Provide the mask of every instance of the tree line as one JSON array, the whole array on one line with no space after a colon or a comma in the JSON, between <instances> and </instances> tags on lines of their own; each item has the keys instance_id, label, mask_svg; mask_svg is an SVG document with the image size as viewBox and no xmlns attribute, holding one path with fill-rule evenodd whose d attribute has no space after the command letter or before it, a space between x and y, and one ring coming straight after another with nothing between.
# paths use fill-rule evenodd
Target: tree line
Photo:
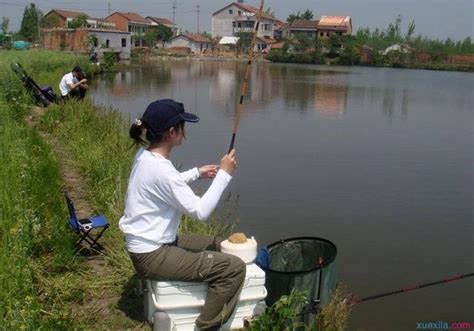
<instances>
[{"instance_id":1,"label":"tree line","mask_svg":"<svg viewBox=\"0 0 474 331\"><path fill-rule=\"evenodd\" d=\"M310 37L306 34L301 33L292 35L285 39L283 48L270 50L267 59L276 62L288 62L322 64L361 64L365 53L369 52L371 56L370 63L365 64L404 66L414 59L403 52L396 52L386 55L382 54L388 47L395 44L407 46L414 49L418 54L423 53L429 55L429 62L444 62L449 55L461 55L474 54L474 44L469 36L461 41L455 41L450 38L443 40L433 39L419 35L415 36L416 23L413 19L407 26L406 30L402 29L402 16L398 15L385 29L360 28L354 35L341 35L334 34L327 38ZM288 15L287 21L290 23L297 19L313 18L313 14L309 9L302 13Z\"/></svg>"}]
</instances>

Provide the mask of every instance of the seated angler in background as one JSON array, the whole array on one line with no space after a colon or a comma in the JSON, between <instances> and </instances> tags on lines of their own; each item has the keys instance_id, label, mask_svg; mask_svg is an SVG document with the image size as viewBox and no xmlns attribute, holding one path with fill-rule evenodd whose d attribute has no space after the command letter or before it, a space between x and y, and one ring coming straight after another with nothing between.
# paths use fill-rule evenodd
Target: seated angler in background
<instances>
[{"instance_id":1,"label":"seated angler in background","mask_svg":"<svg viewBox=\"0 0 474 331\"><path fill-rule=\"evenodd\" d=\"M61 93L62 99L68 99L72 97L79 99L83 99L85 96L87 89L88 89L87 80L84 76L82 70L79 66L75 66L71 72L64 75L60 81L59 88Z\"/></svg>"}]
</instances>

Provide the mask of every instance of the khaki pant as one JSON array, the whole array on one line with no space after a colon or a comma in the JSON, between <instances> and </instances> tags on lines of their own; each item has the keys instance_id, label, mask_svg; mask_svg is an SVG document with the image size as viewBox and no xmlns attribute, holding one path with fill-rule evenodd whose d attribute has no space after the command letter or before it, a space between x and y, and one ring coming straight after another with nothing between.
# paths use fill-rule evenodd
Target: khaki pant
<instances>
[{"instance_id":1,"label":"khaki pant","mask_svg":"<svg viewBox=\"0 0 474 331\"><path fill-rule=\"evenodd\" d=\"M220 240L214 237L194 235L180 235L173 244L165 245L150 253L129 253L139 275L147 279L153 279L163 281L177 281L204 282L208 283L208 292L205 304L202 308L200 316L196 319L196 325L202 329L216 329L227 321L232 313L237 303L245 277L246 266L244 262L237 257L219 252L220 248Z\"/></svg>"}]
</instances>

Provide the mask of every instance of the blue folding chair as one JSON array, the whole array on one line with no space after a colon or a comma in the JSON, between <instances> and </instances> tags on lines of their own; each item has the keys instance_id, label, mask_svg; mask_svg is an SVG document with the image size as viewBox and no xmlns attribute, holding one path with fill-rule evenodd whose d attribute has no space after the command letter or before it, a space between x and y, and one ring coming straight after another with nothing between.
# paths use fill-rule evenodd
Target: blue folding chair
<instances>
[{"instance_id":1,"label":"blue folding chair","mask_svg":"<svg viewBox=\"0 0 474 331\"><path fill-rule=\"evenodd\" d=\"M76 253L80 251L83 247L82 246L83 242L88 243L91 249L99 250L103 248L98 242L101 237L109 226L109 224L104 215L97 215L82 219L78 219L75 210L74 205L72 201L65 192L65 196L69 212L69 216L68 223L71 229L80 237L76 243L77 248ZM96 229L100 229L100 232L94 236L91 232Z\"/></svg>"}]
</instances>

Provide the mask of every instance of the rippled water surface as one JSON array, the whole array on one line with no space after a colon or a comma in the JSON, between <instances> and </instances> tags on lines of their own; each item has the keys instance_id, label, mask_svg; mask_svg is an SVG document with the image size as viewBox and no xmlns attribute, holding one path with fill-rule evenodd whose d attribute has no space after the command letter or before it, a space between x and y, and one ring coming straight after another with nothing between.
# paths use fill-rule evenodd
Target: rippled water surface
<instances>
[{"instance_id":1,"label":"rippled water surface","mask_svg":"<svg viewBox=\"0 0 474 331\"><path fill-rule=\"evenodd\" d=\"M260 244L269 244L279 239L305 235L327 238L338 246L339 280L361 297L473 271L473 76L467 73L352 67L329 67L298 65L259 64L254 67L237 138L238 168L230 187L234 198L238 195L239 230L256 237ZM243 64L232 63L176 61L123 70L112 76L99 78L91 92L97 104L113 105L132 118L139 116L150 101L161 98L174 98L184 103L187 110L199 114L201 122L187 126L188 141L174 152L173 159L185 168L219 161L228 148L232 131L234 111L244 70ZM415 330L419 322L447 322L468 321L474 325L474 277L361 304L354 309L351 326L355 330ZM204 190L202 181L196 189Z\"/></svg>"}]
</instances>

